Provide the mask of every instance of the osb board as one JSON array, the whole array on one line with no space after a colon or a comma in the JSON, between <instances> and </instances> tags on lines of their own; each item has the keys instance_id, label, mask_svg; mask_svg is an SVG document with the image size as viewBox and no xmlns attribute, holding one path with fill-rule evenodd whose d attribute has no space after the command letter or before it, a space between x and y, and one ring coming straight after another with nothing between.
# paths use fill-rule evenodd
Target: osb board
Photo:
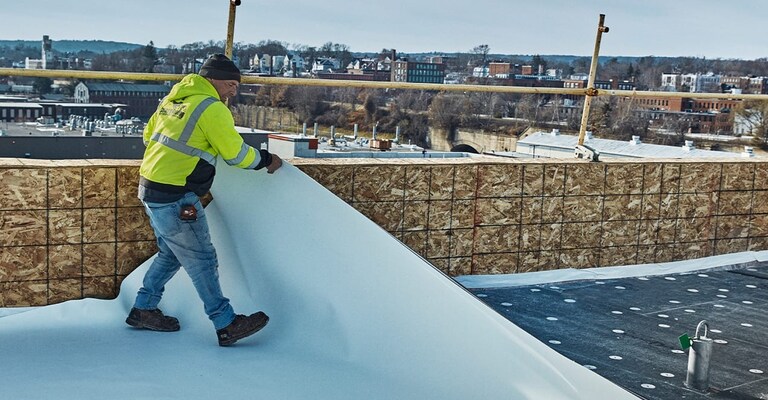
<instances>
[{"instance_id":1,"label":"osb board","mask_svg":"<svg viewBox=\"0 0 768 400\"><path fill-rule=\"evenodd\" d=\"M0 169L0 202L0 210L22 210L43 209L47 209L47 170L43 169L21 169L17 168L9 169Z\"/></svg>"},{"instance_id":2,"label":"osb board","mask_svg":"<svg viewBox=\"0 0 768 400\"><path fill-rule=\"evenodd\" d=\"M559 268L669 261L746 250L768 249L768 202L758 200L768 195L768 164L759 161L695 162L686 161L603 163L539 161L496 162L492 159L431 160L379 161L301 161L302 169L449 274L522 272ZM0 233L1 283L33 282L14 286L11 291L21 304L44 304L78 292L76 281L81 281L83 296L114 296L119 280L156 251L155 239L136 194L138 162L104 163L104 169L90 162L32 162L18 166L3 158L0 168L0 218L8 228ZM50 291L34 289L45 278L55 281ZM9 271L10 266L22 264L30 267Z\"/></svg>"}]
</instances>

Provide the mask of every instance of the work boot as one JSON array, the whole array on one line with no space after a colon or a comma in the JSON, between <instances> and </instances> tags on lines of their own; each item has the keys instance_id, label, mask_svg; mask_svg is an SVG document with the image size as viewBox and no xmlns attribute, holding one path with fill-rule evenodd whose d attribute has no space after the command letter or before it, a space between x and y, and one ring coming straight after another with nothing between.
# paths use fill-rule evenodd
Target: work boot
<instances>
[{"instance_id":1,"label":"work boot","mask_svg":"<svg viewBox=\"0 0 768 400\"><path fill-rule=\"evenodd\" d=\"M131 326L136 328L167 332L178 331L180 327L178 319L174 317L164 315L161 310L157 309L149 310L142 310L134 307L131 310L126 320L126 323Z\"/></svg>"},{"instance_id":2,"label":"work boot","mask_svg":"<svg viewBox=\"0 0 768 400\"><path fill-rule=\"evenodd\" d=\"M269 322L269 317L263 312L260 311L249 316L241 315L236 315L234 321L224 328L217 330L218 341L220 346L228 346L233 344L240 339L247 337L261 330Z\"/></svg>"}]
</instances>

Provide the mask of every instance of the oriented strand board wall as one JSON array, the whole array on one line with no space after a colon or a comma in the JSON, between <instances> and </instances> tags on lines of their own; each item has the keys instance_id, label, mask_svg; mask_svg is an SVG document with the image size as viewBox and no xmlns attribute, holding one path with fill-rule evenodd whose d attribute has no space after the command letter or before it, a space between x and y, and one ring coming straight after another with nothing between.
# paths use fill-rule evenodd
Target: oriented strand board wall
<instances>
[{"instance_id":1,"label":"oriented strand board wall","mask_svg":"<svg viewBox=\"0 0 768 400\"><path fill-rule=\"evenodd\" d=\"M50 304L83 297L114 298L121 280L156 250L153 234L136 194L136 185L138 177L138 162L111 161L99 164L86 161L47 161L0 159L0 306L22 306Z\"/></svg>"},{"instance_id":2,"label":"oriented strand board wall","mask_svg":"<svg viewBox=\"0 0 768 400\"><path fill-rule=\"evenodd\" d=\"M401 160L395 163L357 160L297 160L305 172L450 275L511 273L564 268L577 268L663 262L768 248L768 204L764 201L768 187L768 163L751 160L687 161L665 160L634 160L588 163L575 160L512 160L478 158L435 161Z\"/></svg>"},{"instance_id":3,"label":"oriented strand board wall","mask_svg":"<svg viewBox=\"0 0 768 400\"><path fill-rule=\"evenodd\" d=\"M314 179L450 275L510 273L563 268L577 268L671 261L751 250L768 249L768 163L751 160L706 161L640 160L588 163L576 160L514 160L484 157L463 159L307 159L291 161ZM136 194L138 161L45 161L0 159L0 307L50 304L83 297L114 298L122 279L156 250L153 234Z\"/></svg>"}]
</instances>

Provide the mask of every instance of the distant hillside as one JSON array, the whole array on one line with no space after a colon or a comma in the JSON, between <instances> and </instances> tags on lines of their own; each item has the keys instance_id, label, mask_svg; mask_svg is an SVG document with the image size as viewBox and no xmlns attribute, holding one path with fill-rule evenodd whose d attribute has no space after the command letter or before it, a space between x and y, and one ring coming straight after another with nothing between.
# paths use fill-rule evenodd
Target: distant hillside
<instances>
[{"instance_id":1,"label":"distant hillside","mask_svg":"<svg viewBox=\"0 0 768 400\"><path fill-rule=\"evenodd\" d=\"M106 54L118 51L131 50L144 46L142 45L129 43L98 40L54 40L52 44L52 51L60 53L75 53L83 51L89 51L98 54ZM42 44L42 39L37 41L31 40L0 40L0 49L5 48L13 49L20 47L26 47L40 49Z\"/></svg>"}]
</instances>

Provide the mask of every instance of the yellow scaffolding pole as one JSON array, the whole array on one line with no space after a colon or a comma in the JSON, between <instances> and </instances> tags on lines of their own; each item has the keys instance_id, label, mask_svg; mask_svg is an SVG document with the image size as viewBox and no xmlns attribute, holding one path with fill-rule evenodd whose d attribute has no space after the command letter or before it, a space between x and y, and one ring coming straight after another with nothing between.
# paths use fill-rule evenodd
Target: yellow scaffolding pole
<instances>
[{"instance_id":1,"label":"yellow scaffolding pole","mask_svg":"<svg viewBox=\"0 0 768 400\"><path fill-rule=\"evenodd\" d=\"M605 14L600 14L594 50L592 57L589 76L587 86L579 132L578 141L579 146L583 146L588 121L592 98L596 94L596 90L594 86L597 71L599 55L599 50L601 41L602 33L610 31L608 27L604 25Z\"/></svg>"},{"instance_id":2,"label":"yellow scaffolding pole","mask_svg":"<svg viewBox=\"0 0 768 400\"><path fill-rule=\"evenodd\" d=\"M236 7L241 4L241 0L230 0L229 11L228 26L226 40L225 54L228 58L232 59L233 52L234 32L236 12Z\"/></svg>"}]
</instances>

